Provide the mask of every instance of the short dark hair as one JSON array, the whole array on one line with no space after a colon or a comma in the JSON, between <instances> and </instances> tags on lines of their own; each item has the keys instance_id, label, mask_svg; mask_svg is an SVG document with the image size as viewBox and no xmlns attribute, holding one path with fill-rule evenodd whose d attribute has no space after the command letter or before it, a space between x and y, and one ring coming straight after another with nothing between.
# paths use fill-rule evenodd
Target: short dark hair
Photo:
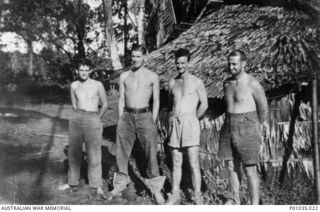
<instances>
[{"instance_id":1,"label":"short dark hair","mask_svg":"<svg viewBox=\"0 0 320 212\"><path fill-rule=\"evenodd\" d=\"M187 49L181 48L176 51L175 52L175 57L176 61L179 57L187 57L189 62L190 60L190 53Z\"/></svg>"},{"instance_id":2,"label":"short dark hair","mask_svg":"<svg viewBox=\"0 0 320 212\"><path fill-rule=\"evenodd\" d=\"M235 50L233 51L229 54L228 58L238 56L240 56L240 60L243 61L247 61L247 57L245 53L241 50Z\"/></svg>"},{"instance_id":3,"label":"short dark hair","mask_svg":"<svg viewBox=\"0 0 320 212\"><path fill-rule=\"evenodd\" d=\"M132 47L131 51L138 51L142 52L143 55L147 54L146 53L146 48L144 46L136 44L135 43Z\"/></svg>"},{"instance_id":4,"label":"short dark hair","mask_svg":"<svg viewBox=\"0 0 320 212\"><path fill-rule=\"evenodd\" d=\"M81 65L85 66L89 66L87 67L92 68L93 64L92 63L89 59L84 58L80 58L82 59L79 59L78 64L77 68L78 67L79 69Z\"/></svg>"}]
</instances>

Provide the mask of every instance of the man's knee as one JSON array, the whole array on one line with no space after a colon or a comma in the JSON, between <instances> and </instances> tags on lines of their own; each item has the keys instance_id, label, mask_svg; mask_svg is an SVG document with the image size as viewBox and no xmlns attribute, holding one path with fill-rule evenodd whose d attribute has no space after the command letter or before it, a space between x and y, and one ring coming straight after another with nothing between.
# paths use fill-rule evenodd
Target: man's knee
<instances>
[{"instance_id":1,"label":"man's knee","mask_svg":"<svg viewBox=\"0 0 320 212\"><path fill-rule=\"evenodd\" d=\"M183 159L182 155L179 154L181 153L175 154L175 153L172 155L173 167L178 168L180 168L182 165Z\"/></svg>"},{"instance_id":2,"label":"man's knee","mask_svg":"<svg viewBox=\"0 0 320 212\"><path fill-rule=\"evenodd\" d=\"M99 167L97 166L101 165L101 154L96 153L98 154L94 155L92 155L92 154L88 156L88 166L93 167Z\"/></svg>"},{"instance_id":3,"label":"man's knee","mask_svg":"<svg viewBox=\"0 0 320 212\"><path fill-rule=\"evenodd\" d=\"M244 167L245 173L248 178L257 178L258 174L257 167L257 165L245 165Z\"/></svg>"},{"instance_id":4,"label":"man's knee","mask_svg":"<svg viewBox=\"0 0 320 212\"><path fill-rule=\"evenodd\" d=\"M237 163L236 165L233 160L227 160L226 162L225 160L226 167L229 172L237 172L241 169L240 168Z\"/></svg>"},{"instance_id":5,"label":"man's knee","mask_svg":"<svg viewBox=\"0 0 320 212\"><path fill-rule=\"evenodd\" d=\"M200 166L198 162L192 161L194 162L190 162L190 166L192 170L196 170L196 171L200 170Z\"/></svg>"},{"instance_id":6,"label":"man's knee","mask_svg":"<svg viewBox=\"0 0 320 212\"><path fill-rule=\"evenodd\" d=\"M199 169L199 161L198 154L190 154L189 156L189 160L190 166L192 169Z\"/></svg>"}]
</instances>

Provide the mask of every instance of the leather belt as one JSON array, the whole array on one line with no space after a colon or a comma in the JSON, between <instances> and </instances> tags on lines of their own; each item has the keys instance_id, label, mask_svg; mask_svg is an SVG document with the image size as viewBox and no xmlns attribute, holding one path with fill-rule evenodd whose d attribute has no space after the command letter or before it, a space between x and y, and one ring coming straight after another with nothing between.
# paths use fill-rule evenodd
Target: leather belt
<instances>
[{"instance_id":1,"label":"leather belt","mask_svg":"<svg viewBox=\"0 0 320 212\"><path fill-rule=\"evenodd\" d=\"M141 108L130 108L126 107L125 106L124 111L131 113L142 113L149 112L150 111L149 107Z\"/></svg>"}]
</instances>

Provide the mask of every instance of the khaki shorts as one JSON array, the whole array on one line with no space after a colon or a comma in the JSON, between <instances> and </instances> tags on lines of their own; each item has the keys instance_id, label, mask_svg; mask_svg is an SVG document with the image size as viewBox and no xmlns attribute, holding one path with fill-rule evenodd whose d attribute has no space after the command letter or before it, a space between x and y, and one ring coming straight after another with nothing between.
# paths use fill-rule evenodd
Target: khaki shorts
<instances>
[{"instance_id":1,"label":"khaki shorts","mask_svg":"<svg viewBox=\"0 0 320 212\"><path fill-rule=\"evenodd\" d=\"M196 116L192 113L186 113L182 114L170 114L169 125L170 139L168 145L173 148L179 148L195 146L199 146L200 140L200 127L199 122Z\"/></svg>"},{"instance_id":2,"label":"khaki shorts","mask_svg":"<svg viewBox=\"0 0 320 212\"><path fill-rule=\"evenodd\" d=\"M241 162L246 165L253 165L259 163L260 159L259 154L261 142L262 139L260 129L260 125L256 111L238 114L231 114L227 113L225 117L225 122L222 128L220 133L219 144L219 157L224 160L240 159Z\"/></svg>"}]
</instances>

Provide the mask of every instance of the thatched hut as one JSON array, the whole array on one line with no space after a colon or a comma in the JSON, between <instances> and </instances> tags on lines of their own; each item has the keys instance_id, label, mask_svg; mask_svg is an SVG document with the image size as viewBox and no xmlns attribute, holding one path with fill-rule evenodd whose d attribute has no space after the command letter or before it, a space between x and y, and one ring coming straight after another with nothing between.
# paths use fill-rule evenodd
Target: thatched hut
<instances>
[{"instance_id":1,"label":"thatched hut","mask_svg":"<svg viewBox=\"0 0 320 212\"><path fill-rule=\"evenodd\" d=\"M271 165L283 171L279 174L282 180L286 171L294 170L299 167L312 178L313 169L312 158L310 92L308 82L312 79L314 71L320 70L320 29L316 20L307 14L301 11L279 7L244 5L223 5L211 9L211 13L191 27L176 39L159 49L151 53L148 57L148 67L159 74L162 88L165 89L170 78L176 76L174 60L174 51L182 47L187 48L191 53L191 72L203 80L207 89L210 107L201 123L202 130L201 137L201 166L205 174L210 175L222 167L217 162L217 156L219 132L223 123L224 111L223 100L223 81L227 78L226 67L226 55L235 48L240 48L246 52L248 57L248 72L255 76L262 84L267 92L270 113L269 113L268 123L263 127L265 148L261 163L265 167ZM162 139L165 145L168 130L167 121L168 115L163 104L160 116ZM165 102L165 98L160 101Z\"/></svg>"}]
</instances>

